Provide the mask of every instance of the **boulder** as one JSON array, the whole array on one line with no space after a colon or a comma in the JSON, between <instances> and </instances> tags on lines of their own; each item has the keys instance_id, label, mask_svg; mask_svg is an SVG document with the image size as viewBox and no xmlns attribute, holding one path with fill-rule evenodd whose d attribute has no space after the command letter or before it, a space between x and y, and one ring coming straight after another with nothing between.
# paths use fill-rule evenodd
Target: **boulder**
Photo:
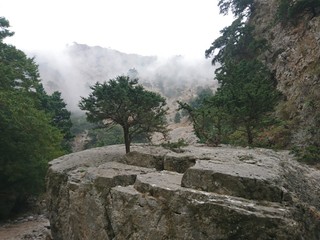
<instances>
[{"instance_id":1,"label":"boulder","mask_svg":"<svg viewBox=\"0 0 320 240\"><path fill-rule=\"evenodd\" d=\"M319 171L300 164L292 159L288 151L277 152L270 150L221 147L211 148L199 145L186 147L179 153L160 147L144 145L133 145L131 153L125 155L122 144L85 151L61 157L51 162L47 177L48 207L53 239L209 239L320 239L319 187L314 184L320 180Z\"/></svg>"}]
</instances>

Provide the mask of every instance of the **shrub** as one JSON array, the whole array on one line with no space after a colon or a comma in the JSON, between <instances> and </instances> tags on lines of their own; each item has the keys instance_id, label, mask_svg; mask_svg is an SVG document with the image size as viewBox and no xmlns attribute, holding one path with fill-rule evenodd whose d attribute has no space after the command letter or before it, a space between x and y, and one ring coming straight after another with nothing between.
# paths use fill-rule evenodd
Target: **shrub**
<instances>
[{"instance_id":1,"label":"shrub","mask_svg":"<svg viewBox=\"0 0 320 240\"><path fill-rule=\"evenodd\" d=\"M280 0L279 3L277 11L277 21L279 21L285 24L288 20L293 23L296 23L297 17L302 13L307 11L308 12L312 13L313 17L319 14L320 3L319 0L296 0L298 1L290 0Z\"/></svg>"},{"instance_id":2,"label":"shrub","mask_svg":"<svg viewBox=\"0 0 320 240\"><path fill-rule=\"evenodd\" d=\"M188 145L184 139L180 138L179 138L177 142L171 142L169 141L165 143L162 143L161 146L167 149L169 149L176 152L182 152L181 147L183 147L188 146Z\"/></svg>"},{"instance_id":3,"label":"shrub","mask_svg":"<svg viewBox=\"0 0 320 240\"><path fill-rule=\"evenodd\" d=\"M320 147L316 145L308 145L310 146L302 147L295 147L292 149L292 153L296 156L298 161L306 163L312 165L319 164L320 162Z\"/></svg>"},{"instance_id":4,"label":"shrub","mask_svg":"<svg viewBox=\"0 0 320 240\"><path fill-rule=\"evenodd\" d=\"M175 114L174 121L174 123L180 123L181 121L181 115L179 111Z\"/></svg>"},{"instance_id":5,"label":"shrub","mask_svg":"<svg viewBox=\"0 0 320 240\"><path fill-rule=\"evenodd\" d=\"M279 124L272 125L264 129L260 132L257 135L255 146L279 149L283 149L288 147L290 143L291 138L291 134L290 130L285 123L281 123Z\"/></svg>"}]
</instances>

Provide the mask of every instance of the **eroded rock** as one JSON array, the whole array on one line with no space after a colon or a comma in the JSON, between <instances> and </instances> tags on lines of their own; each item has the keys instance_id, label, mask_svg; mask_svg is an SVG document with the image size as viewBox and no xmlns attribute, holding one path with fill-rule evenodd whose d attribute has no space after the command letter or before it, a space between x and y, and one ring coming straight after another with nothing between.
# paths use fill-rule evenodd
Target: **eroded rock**
<instances>
[{"instance_id":1,"label":"eroded rock","mask_svg":"<svg viewBox=\"0 0 320 240\"><path fill-rule=\"evenodd\" d=\"M53 239L203 239L319 239L319 191L313 188L314 181L320 180L319 172L303 166L292 160L287 152L277 152L261 149L226 148L228 147L211 148L200 146L188 146L178 153L159 147L143 145L132 146L133 153L125 155L122 146L112 146L90 150L81 157L81 152L52 161L48 174L47 186L49 195L49 208Z\"/></svg>"},{"instance_id":2,"label":"eroded rock","mask_svg":"<svg viewBox=\"0 0 320 240\"><path fill-rule=\"evenodd\" d=\"M281 186L280 182L282 182L281 177L278 172L274 172L265 167L246 163L225 163L221 164L221 162L200 160L195 167L189 168L183 176L182 182L182 186L185 187L197 189L210 192L215 192L221 194L246 198L248 199L261 200L276 202L280 202L290 199L285 189Z\"/></svg>"}]
</instances>

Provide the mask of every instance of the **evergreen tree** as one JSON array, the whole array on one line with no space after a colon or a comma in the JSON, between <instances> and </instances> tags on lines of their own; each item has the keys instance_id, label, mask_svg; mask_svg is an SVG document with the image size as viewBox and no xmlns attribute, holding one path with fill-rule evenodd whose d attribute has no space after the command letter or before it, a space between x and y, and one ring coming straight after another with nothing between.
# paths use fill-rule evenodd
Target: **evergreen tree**
<instances>
[{"instance_id":1,"label":"evergreen tree","mask_svg":"<svg viewBox=\"0 0 320 240\"><path fill-rule=\"evenodd\" d=\"M193 124L194 131L199 140L200 143L204 143L216 146L222 142L226 141L226 135L228 131L226 127L227 119L223 104L221 100L220 94L212 95L212 92L204 91L200 92L199 96L188 104L186 103L178 102L179 106L179 110L183 110L187 112Z\"/></svg>"},{"instance_id":2,"label":"evergreen tree","mask_svg":"<svg viewBox=\"0 0 320 240\"><path fill-rule=\"evenodd\" d=\"M165 116L167 112L165 99L156 93L145 90L141 85L138 85L138 79L131 79L127 76L119 76L114 79L110 79L109 82L97 83L91 87L92 93L86 98L82 98L79 104L81 110L86 110L87 118L89 121L99 123L103 126L108 127L118 123L123 129L124 138L126 153L130 152L130 146L133 138L145 134L146 137L150 139L152 133L156 132L167 133Z\"/></svg>"},{"instance_id":3,"label":"evergreen tree","mask_svg":"<svg viewBox=\"0 0 320 240\"><path fill-rule=\"evenodd\" d=\"M278 102L280 94L275 88L272 76L267 68L257 60L244 60L236 64L227 64L217 72L216 78L220 83L221 85L217 92L222 96L224 104L224 111L229 116L230 120L235 126L232 126L239 129L243 128L247 136L247 141L249 145L253 144L254 134L254 130L263 127L264 123L263 119L267 113L273 110L276 103Z\"/></svg>"},{"instance_id":4,"label":"evergreen tree","mask_svg":"<svg viewBox=\"0 0 320 240\"><path fill-rule=\"evenodd\" d=\"M64 115L64 119L68 118L64 108L63 101L57 93L50 96L45 92L41 84L37 66L32 58L28 58L25 53L17 49L14 46L3 43L4 38L14 35L8 30L9 22L4 18L0 16L0 218L7 217L15 207L22 203L30 196L38 193L44 190L44 179L49 161L65 153L61 147L64 132L60 130L57 118ZM51 103L49 107L44 103L46 98Z\"/></svg>"},{"instance_id":5,"label":"evergreen tree","mask_svg":"<svg viewBox=\"0 0 320 240\"><path fill-rule=\"evenodd\" d=\"M42 85L39 85L37 89L37 96L39 103L39 110L43 109L50 117L51 121L51 124L60 130L64 137L62 144L63 148L68 152L71 152L71 142L74 136L71 132L72 123L71 118L71 112L66 109L66 104L62 98L60 92L56 91L49 96L45 91Z\"/></svg>"},{"instance_id":6,"label":"evergreen tree","mask_svg":"<svg viewBox=\"0 0 320 240\"><path fill-rule=\"evenodd\" d=\"M223 101L223 105L219 103L220 109L227 115L229 119L226 123L231 124L230 128L241 130L242 128L246 132L248 145L252 145L254 138L254 131L258 128L262 127L263 123L262 119L274 108L279 98L279 93L276 89L276 82L269 70L257 59L260 53L266 50L267 45L265 39L257 39L253 34L253 29L244 18L252 11L254 2L250 0L221 0L219 3L221 13L226 14L230 8L237 18L232 24L221 31L222 35L213 42L210 48L206 50L205 55L213 58L212 64L220 63L220 65L215 72L218 81L220 85L217 93L219 97L219 102ZM213 106L217 107L217 101L213 101Z\"/></svg>"},{"instance_id":7,"label":"evergreen tree","mask_svg":"<svg viewBox=\"0 0 320 240\"><path fill-rule=\"evenodd\" d=\"M0 168L0 218L7 217L14 208L23 202L30 196L38 193L44 190L44 180L47 169L47 162L63 154L60 144L62 140L62 136L59 130L51 125L49 117L43 111L39 111L35 106L33 99L23 93L15 91L6 91L0 90Z\"/></svg>"},{"instance_id":8,"label":"evergreen tree","mask_svg":"<svg viewBox=\"0 0 320 240\"><path fill-rule=\"evenodd\" d=\"M0 18L0 24L3 23L0 27L2 33L0 40L0 57L1 61L0 66L0 90L15 91L23 92L28 96L34 99L37 104L34 106L39 110L43 110L51 116L51 121L52 125L60 129L60 130L64 135L64 139L61 144L65 147L66 150L70 151L70 147L69 144L73 136L72 136L70 131L72 124L70 118L71 113L66 109L66 105L61 97L61 92L55 92L51 95L48 95L44 89L40 79L38 67L33 58L28 58L24 52L11 45L5 44L2 40L6 37L14 35L6 28L9 26L9 22L4 18Z\"/></svg>"},{"instance_id":9,"label":"evergreen tree","mask_svg":"<svg viewBox=\"0 0 320 240\"><path fill-rule=\"evenodd\" d=\"M299 15L304 12L308 12L312 13L312 17L318 16L320 12L320 1L318 0L280 0L278 5L277 14L277 20L281 21L284 24L290 23L294 23L299 19Z\"/></svg>"},{"instance_id":10,"label":"evergreen tree","mask_svg":"<svg viewBox=\"0 0 320 240\"><path fill-rule=\"evenodd\" d=\"M219 0L218 5L220 9L220 13L226 15L231 9L231 11L236 17L243 16L247 16L252 12L254 5L254 0Z\"/></svg>"}]
</instances>

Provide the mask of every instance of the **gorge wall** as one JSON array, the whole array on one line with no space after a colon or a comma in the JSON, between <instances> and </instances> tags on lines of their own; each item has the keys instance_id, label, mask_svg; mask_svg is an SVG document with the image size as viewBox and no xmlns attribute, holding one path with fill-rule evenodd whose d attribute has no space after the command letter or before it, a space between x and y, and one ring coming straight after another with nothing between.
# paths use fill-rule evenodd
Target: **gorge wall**
<instances>
[{"instance_id":1,"label":"gorge wall","mask_svg":"<svg viewBox=\"0 0 320 240\"><path fill-rule=\"evenodd\" d=\"M278 82L278 88L283 93L285 100L279 107L277 111L278 116L286 121L293 130L293 144L300 145L320 143L320 61L320 8L314 14L310 11L306 10L294 18L294 21L286 21L282 22L278 20L277 10L280 0L255 0L253 13L250 18L250 22L255 28L257 38L265 38L268 43L268 49L261 57L271 70Z\"/></svg>"},{"instance_id":2,"label":"gorge wall","mask_svg":"<svg viewBox=\"0 0 320 240\"><path fill-rule=\"evenodd\" d=\"M320 239L320 204L318 200L320 196L320 172L302 165L292 159L288 152L279 152L263 149L230 148L226 147L211 148L203 146L190 146L174 151L160 147L143 145L133 145L131 153L125 154L123 145L114 145L66 155L51 162L47 177L48 206L53 238L57 240L86 239L252 239Z\"/></svg>"}]
</instances>

